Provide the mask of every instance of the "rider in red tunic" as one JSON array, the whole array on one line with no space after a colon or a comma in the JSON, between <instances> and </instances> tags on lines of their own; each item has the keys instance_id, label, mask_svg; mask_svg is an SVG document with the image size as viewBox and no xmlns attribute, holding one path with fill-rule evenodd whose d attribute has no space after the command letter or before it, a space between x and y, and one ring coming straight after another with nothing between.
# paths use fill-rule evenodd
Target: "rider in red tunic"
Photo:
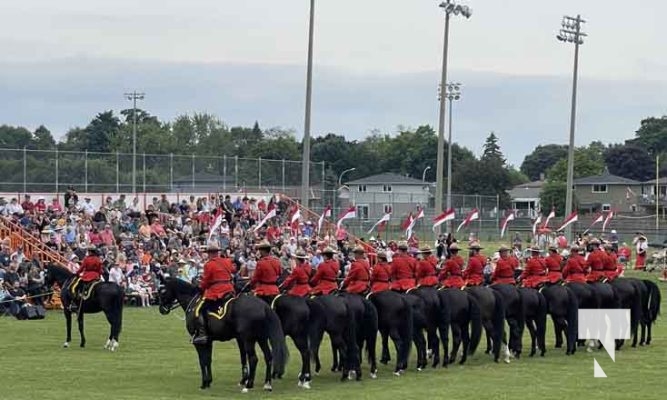
<instances>
[{"instance_id":1,"label":"rider in red tunic","mask_svg":"<svg viewBox=\"0 0 667 400\"><path fill-rule=\"evenodd\" d=\"M337 252L333 249L329 247L322 251L322 253L324 260L317 268L317 270L310 282L312 289L311 294L316 295L326 295L338 289L337 279L340 271L340 265L337 261L333 259L333 255Z\"/></svg>"},{"instance_id":2,"label":"rider in red tunic","mask_svg":"<svg viewBox=\"0 0 667 400\"><path fill-rule=\"evenodd\" d=\"M514 263L509 256L509 248L504 245L502 245L499 249L500 258L497 260L496 267L492 275L492 284L515 284L514 269Z\"/></svg>"},{"instance_id":3,"label":"rider in red tunic","mask_svg":"<svg viewBox=\"0 0 667 400\"><path fill-rule=\"evenodd\" d=\"M420 286L432 287L438 285L437 273L436 268L438 261L436 257L432 255L432 250L427 246L422 248L420 252L422 253L423 257L418 263L416 274L417 284Z\"/></svg>"},{"instance_id":4,"label":"rider in red tunic","mask_svg":"<svg viewBox=\"0 0 667 400\"><path fill-rule=\"evenodd\" d=\"M607 280L610 281L614 280L618 275L617 266L618 262L617 260L617 256L611 243L606 243L604 247L606 252L606 256L603 263L603 269Z\"/></svg>"},{"instance_id":5,"label":"rider in red tunic","mask_svg":"<svg viewBox=\"0 0 667 400\"><path fill-rule=\"evenodd\" d=\"M77 272L77 280L73 282L71 292L73 296L73 301L70 302L70 311L76 311L78 307L75 300L80 300L80 296L91 283L100 280L103 273L102 263L98 255L96 246L92 246L88 248L88 255L83 260L80 268Z\"/></svg>"},{"instance_id":6,"label":"rider in red tunic","mask_svg":"<svg viewBox=\"0 0 667 400\"><path fill-rule=\"evenodd\" d=\"M564 278L567 283L575 282L582 283L586 283L585 266L585 261L579 253L580 249L578 245L574 244L570 248L570 253L565 266L562 273Z\"/></svg>"},{"instance_id":7,"label":"rider in red tunic","mask_svg":"<svg viewBox=\"0 0 667 400\"><path fill-rule=\"evenodd\" d=\"M546 263L540 254L540 248L536 246L530 247L531 253L531 258L529 258L522 273L520 278L522 282L523 287L532 288L538 288L539 286L547 281Z\"/></svg>"},{"instance_id":8,"label":"rider in red tunic","mask_svg":"<svg viewBox=\"0 0 667 400\"><path fill-rule=\"evenodd\" d=\"M342 284L342 288L347 292L362 295L368 291L370 279L370 266L368 262L365 258L365 249L361 246L357 246L353 251L355 260L352 263L349 271L345 279Z\"/></svg>"},{"instance_id":9,"label":"rider in red tunic","mask_svg":"<svg viewBox=\"0 0 667 400\"><path fill-rule=\"evenodd\" d=\"M307 296L311 290L309 283L311 266L307 261L308 258L306 254L303 250L297 250L295 256L296 264L290 275L285 279L280 288L288 289L287 295L302 297Z\"/></svg>"},{"instance_id":10,"label":"rider in red tunic","mask_svg":"<svg viewBox=\"0 0 667 400\"><path fill-rule=\"evenodd\" d=\"M398 245L398 253L393 256L391 270L391 281L392 279L391 288L392 290L404 292L415 287L416 260L407 254L408 246L407 242L400 242Z\"/></svg>"},{"instance_id":11,"label":"rider in red tunic","mask_svg":"<svg viewBox=\"0 0 667 400\"><path fill-rule=\"evenodd\" d=\"M385 251L381 251L377 253L378 263L373 266L371 270L371 279L370 277L371 291L372 293L376 293L388 290L390 290L390 279L391 273L390 266L387 262L387 255Z\"/></svg>"},{"instance_id":12,"label":"rider in red tunic","mask_svg":"<svg viewBox=\"0 0 667 400\"><path fill-rule=\"evenodd\" d=\"M251 279L250 283L254 290L255 295L270 303L276 295L281 294L276 283L282 272L280 261L271 255L271 245L266 241L261 241L256 247L260 254L260 258L257 263L255 271Z\"/></svg>"},{"instance_id":13,"label":"rider in red tunic","mask_svg":"<svg viewBox=\"0 0 667 400\"><path fill-rule=\"evenodd\" d=\"M463 277L466 286L478 286L483 284L484 280L484 276L483 272L486 264L486 258L479 253L482 248L478 242L472 242L469 247L470 252L469 255L468 264L466 268L463 272Z\"/></svg>"},{"instance_id":14,"label":"rider in red tunic","mask_svg":"<svg viewBox=\"0 0 667 400\"><path fill-rule=\"evenodd\" d=\"M598 239L594 239L590 242L593 247L593 251L589 254L586 265L590 267L590 271L586 277L587 282L596 282L600 281L606 277L604 273L604 262L607 255L599 248L600 242Z\"/></svg>"},{"instance_id":15,"label":"rider in red tunic","mask_svg":"<svg viewBox=\"0 0 667 400\"><path fill-rule=\"evenodd\" d=\"M562 268L561 263L562 265L563 260L562 256L558 254L558 247L554 245L549 246L549 255L545 258L545 262L547 269L547 281L552 284L555 284L563 280L562 271L561 273Z\"/></svg>"},{"instance_id":16,"label":"rider in red tunic","mask_svg":"<svg viewBox=\"0 0 667 400\"><path fill-rule=\"evenodd\" d=\"M456 243L452 243L449 247L450 258L445 261L445 265L443 269L439 274L438 279L444 288L462 288L465 283L462 276L462 270L465 262L462 257L458 255L459 248Z\"/></svg>"},{"instance_id":17,"label":"rider in red tunic","mask_svg":"<svg viewBox=\"0 0 667 400\"><path fill-rule=\"evenodd\" d=\"M215 245L209 245L206 250L210 259L204 265L200 288L204 292L202 298L203 303L199 310L195 320L196 328L195 334L192 340L192 344L206 344L208 340L207 330L205 317L207 306L209 301L214 301L228 297L234 294L234 287L232 281L235 268L232 262L229 258L223 258L219 257L219 248Z\"/></svg>"}]
</instances>

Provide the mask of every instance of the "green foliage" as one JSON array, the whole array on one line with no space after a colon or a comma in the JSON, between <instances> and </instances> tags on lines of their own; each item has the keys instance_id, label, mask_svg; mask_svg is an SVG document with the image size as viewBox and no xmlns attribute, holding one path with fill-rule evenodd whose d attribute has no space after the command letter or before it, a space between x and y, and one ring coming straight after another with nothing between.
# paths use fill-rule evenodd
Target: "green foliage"
<instances>
[{"instance_id":1,"label":"green foliage","mask_svg":"<svg viewBox=\"0 0 667 400\"><path fill-rule=\"evenodd\" d=\"M630 179L641 181L646 181L655 178L655 159L648 152L645 148L641 148L635 145L617 145L608 149L605 155L605 162L610 173Z\"/></svg>"},{"instance_id":2,"label":"green foliage","mask_svg":"<svg viewBox=\"0 0 667 400\"><path fill-rule=\"evenodd\" d=\"M532 182L540 179L540 174L546 174L549 168L550 168L560 160L567 158L567 152L568 146L565 145L550 144L542 146L542 145L536 147L533 152L527 155L520 167L520 171L526 175Z\"/></svg>"},{"instance_id":3,"label":"green foliage","mask_svg":"<svg viewBox=\"0 0 667 400\"><path fill-rule=\"evenodd\" d=\"M553 206L556 211L556 215L565 215L565 208L566 190L567 186L565 182L561 181L547 181L543 186L540 195L540 203L543 210L550 210ZM577 200L573 199L575 205Z\"/></svg>"},{"instance_id":4,"label":"green foliage","mask_svg":"<svg viewBox=\"0 0 667 400\"><path fill-rule=\"evenodd\" d=\"M574 166L573 173L574 179L589 176L600 175L604 170L605 166L603 154L603 150L596 144L592 144L591 146L583 148L576 148L574 156ZM567 157L560 160L547 171L547 179L551 181L557 181L566 182L567 178Z\"/></svg>"},{"instance_id":5,"label":"green foliage","mask_svg":"<svg viewBox=\"0 0 667 400\"><path fill-rule=\"evenodd\" d=\"M653 117L642 120L640 127L636 132L636 138L626 142L629 144L633 144L646 149L650 155L654 156L667 151L667 116L663 116L658 118Z\"/></svg>"}]
</instances>

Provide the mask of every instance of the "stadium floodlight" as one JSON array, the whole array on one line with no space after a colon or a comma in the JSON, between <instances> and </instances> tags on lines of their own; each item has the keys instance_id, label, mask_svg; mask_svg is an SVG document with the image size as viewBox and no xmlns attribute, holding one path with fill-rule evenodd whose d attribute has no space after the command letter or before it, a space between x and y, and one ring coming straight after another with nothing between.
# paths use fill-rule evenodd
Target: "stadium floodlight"
<instances>
[{"instance_id":1,"label":"stadium floodlight","mask_svg":"<svg viewBox=\"0 0 667 400\"><path fill-rule=\"evenodd\" d=\"M583 38L587 36L582 30L582 24L586 22L579 14L576 17L564 16L561 24L562 28L556 38L562 42L575 43L575 48L573 74L573 80L570 123L569 142L567 172L567 183L566 194L565 215L570 215L573 210L573 177L574 157L575 135L576 108L578 69L579 46L584 43ZM566 236L571 241L571 225L566 228Z\"/></svg>"},{"instance_id":2,"label":"stadium floodlight","mask_svg":"<svg viewBox=\"0 0 667 400\"><path fill-rule=\"evenodd\" d=\"M137 132L136 134L137 116L137 100L143 100L145 97L145 93L139 93L135 91L131 93L123 93L126 99L133 102L133 156L132 183L132 192L136 197L136 140Z\"/></svg>"}]
</instances>

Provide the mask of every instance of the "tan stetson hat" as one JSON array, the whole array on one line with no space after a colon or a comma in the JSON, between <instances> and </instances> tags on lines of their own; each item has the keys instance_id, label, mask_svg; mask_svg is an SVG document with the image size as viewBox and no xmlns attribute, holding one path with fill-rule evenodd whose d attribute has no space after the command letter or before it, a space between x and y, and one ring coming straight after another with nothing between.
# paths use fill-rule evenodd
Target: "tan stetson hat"
<instances>
[{"instance_id":1,"label":"tan stetson hat","mask_svg":"<svg viewBox=\"0 0 667 400\"><path fill-rule=\"evenodd\" d=\"M304 250L298 249L293 257L293 258L300 259L304 259L304 260L308 258Z\"/></svg>"},{"instance_id":2,"label":"tan stetson hat","mask_svg":"<svg viewBox=\"0 0 667 400\"><path fill-rule=\"evenodd\" d=\"M481 247L480 243L475 241L470 244L468 248L472 250L480 250L484 248L482 247Z\"/></svg>"},{"instance_id":3,"label":"tan stetson hat","mask_svg":"<svg viewBox=\"0 0 667 400\"><path fill-rule=\"evenodd\" d=\"M187 264L187 261L183 259L179 259L177 263L178 264Z\"/></svg>"},{"instance_id":4,"label":"tan stetson hat","mask_svg":"<svg viewBox=\"0 0 667 400\"><path fill-rule=\"evenodd\" d=\"M262 240L262 241L256 244L255 247L257 249L271 249L272 246L271 245L268 241L264 240Z\"/></svg>"},{"instance_id":5,"label":"tan stetson hat","mask_svg":"<svg viewBox=\"0 0 667 400\"><path fill-rule=\"evenodd\" d=\"M502 244L499 248L498 250L499 252L508 251L511 249L504 244Z\"/></svg>"},{"instance_id":6,"label":"tan stetson hat","mask_svg":"<svg viewBox=\"0 0 667 400\"><path fill-rule=\"evenodd\" d=\"M601 243L599 239L595 238L593 238L589 243L593 245L600 245L600 243Z\"/></svg>"},{"instance_id":7,"label":"tan stetson hat","mask_svg":"<svg viewBox=\"0 0 667 400\"><path fill-rule=\"evenodd\" d=\"M353 253L358 254L362 254L366 253L366 251L364 247L360 245L354 246Z\"/></svg>"},{"instance_id":8,"label":"tan stetson hat","mask_svg":"<svg viewBox=\"0 0 667 400\"><path fill-rule=\"evenodd\" d=\"M330 247L328 247L323 250L322 249L322 254L328 254L332 255L337 253L338 252L334 249Z\"/></svg>"},{"instance_id":9,"label":"tan stetson hat","mask_svg":"<svg viewBox=\"0 0 667 400\"><path fill-rule=\"evenodd\" d=\"M553 244L552 244L548 246L548 249L552 251L556 251L558 250L558 246Z\"/></svg>"},{"instance_id":10,"label":"tan stetson hat","mask_svg":"<svg viewBox=\"0 0 667 400\"><path fill-rule=\"evenodd\" d=\"M456 243L452 243L451 245L450 243L449 250L452 251L456 251L460 250L458 244Z\"/></svg>"},{"instance_id":11,"label":"tan stetson hat","mask_svg":"<svg viewBox=\"0 0 667 400\"><path fill-rule=\"evenodd\" d=\"M399 250L407 250L408 248L408 243L405 241L399 241L397 245Z\"/></svg>"},{"instance_id":12,"label":"tan stetson hat","mask_svg":"<svg viewBox=\"0 0 667 400\"><path fill-rule=\"evenodd\" d=\"M420 253L428 254L432 253L432 249L428 246L425 246L420 249Z\"/></svg>"},{"instance_id":13,"label":"tan stetson hat","mask_svg":"<svg viewBox=\"0 0 667 400\"><path fill-rule=\"evenodd\" d=\"M206 248L206 252L218 252L220 251L220 247L216 244L214 243L210 243Z\"/></svg>"},{"instance_id":14,"label":"tan stetson hat","mask_svg":"<svg viewBox=\"0 0 667 400\"><path fill-rule=\"evenodd\" d=\"M541 249L537 246L531 246L530 249L531 252L539 252L537 253L541 252Z\"/></svg>"},{"instance_id":15,"label":"tan stetson hat","mask_svg":"<svg viewBox=\"0 0 667 400\"><path fill-rule=\"evenodd\" d=\"M384 251L380 251L378 252L377 253L377 258L381 259L385 259L385 261L388 257L386 252Z\"/></svg>"},{"instance_id":16,"label":"tan stetson hat","mask_svg":"<svg viewBox=\"0 0 667 400\"><path fill-rule=\"evenodd\" d=\"M576 244L572 244L570 247L571 250L577 251L581 248L580 247L579 245L575 243Z\"/></svg>"}]
</instances>

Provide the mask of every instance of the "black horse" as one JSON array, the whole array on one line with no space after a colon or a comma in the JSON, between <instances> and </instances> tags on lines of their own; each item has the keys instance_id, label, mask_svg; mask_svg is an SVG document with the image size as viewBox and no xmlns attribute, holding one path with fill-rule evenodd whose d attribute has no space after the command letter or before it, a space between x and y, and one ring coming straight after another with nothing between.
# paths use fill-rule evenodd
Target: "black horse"
<instances>
[{"instance_id":1,"label":"black horse","mask_svg":"<svg viewBox=\"0 0 667 400\"><path fill-rule=\"evenodd\" d=\"M377 373L376 346L378 329L378 314L376 309L371 301L360 295L342 292L338 295L347 301L349 309L353 312L356 329L356 339L358 355L352 359L355 363L357 359L361 363L363 349L366 350L368 361L370 365L370 374L375 377ZM361 372L360 368L355 368L356 376L357 381L361 379Z\"/></svg>"},{"instance_id":2,"label":"black horse","mask_svg":"<svg viewBox=\"0 0 667 400\"><path fill-rule=\"evenodd\" d=\"M504 315L509 327L509 340L507 344L510 352L512 352L515 358L519 358L522 351L522 338L525 325L525 317L524 308L522 302L521 294L515 285L507 284L495 284L491 286L492 290L496 291L502 295L505 308Z\"/></svg>"},{"instance_id":3,"label":"black horse","mask_svg":"<svg viewBox=\"0 0 667 400\"><path fill-rule=\"evenodd\" d=\"M443 316L447 321L452 333L452 348L451 353L448 357L448 335L441 333L444 357L443 363L448 364L452 364L456 361L459 348L463 342L462 355L459 364L463 365L466 362L468 355L473 355L477 348L481 339L482 325L482 318L480 308L474 296L466 291L452 288L450 289L442 289L438 291L441 309L446 310Z\"/></svg>"},{"instance_id":4,"label":"black horse","mask_svg":"<svg viewBox=\"0 0 667 400\"><path fill-rule=\"evenodd\" d=\"M311 375L310 364L309 331L310 327L311 311L306 299L300 297L288 295L280 295L274 299L271 305L280 319L284 334L292 339L301 356L302 364L301 372L298 377L298 386L306 389L310 388ZM274 373L274 377L281 377Z\"/></svg>"},{"instance_id":5,"label":"black horse","mask_svg":"<svg viewBox=\"0 0 667 400\"><path fill-rule=\"evenodd\" d=\"M425 328L427 336L427 355L430 351L433 357L432 366L435 368L440 362L439 345L440 340L438 336L438 332L442 332L449 328L449 324L442 319L447 317L442 313L448 311L441 308L441 301L436 287L420 286L408 292L419 297L424 301L425 324Z\"/></svg>"},{"instance_id":6,"label":"black horse","mask_svg":"<svg viewBox=\"0 0 667 400\"><path fill-rule=\"evenodd\" d=\"M640 322L643 318L643 310L642 305L643 299L648 295L646 287L641 280L630 278L618 278L611 281L609 285L613 286L617 304L619 308L626 309L630 309L630 332L632 340L632 347L636 347L639 338L638 329ZM617 350L622 347L624 340L620 340L617 345Z\"/></svg>"},{"instance_id":7,"label":"black horse","mask_svg":"<svg viewBox=\"0 0 667 400\"><path fill-rule=\"evenodd\" d=\"M505 314L505 308L503 296L499 292L484 286L470 286L465 288L465 291L471 295L476 301L480 309L482 320L482 324L486 334L487 343L486 354L493 354L495 363L499 361L502 340L504 332ZM505 352L505 362L509 362L509 352Z\"/></svg>"},{"instance_id":8,"label":"black horse","mask_svg":"<svg viewBox=\"0 0 667 400\"><path fill-rule=\"evenodd\" d=\"M254 345L259 343L266 365L264 390L272 391L272 368L277 376L283 376L288 357L288 351L280 320L267 303L253 296L241 295L221 305L216 314L208 317L208 332L212 340L225 341L236 339L239 348L242 367L242 376L240 384L244 393L253 388L258 360ZM174 308L180 306L186 313L186 328L191 335L196 331L193 325L195 304L199 297L199 288L179 279L167 278L159 292L161 314L166 315ZM211 363L212 359L212 341L204 345L195 345L198 354L202 380L201 389L208 389L212 381Z\"/></svg>"},{"instance_id":9,"label":"black horse","mask_svg":"<svg viewBox=\"0 0 667 400\"><path fill-rule=\"evenodd\" d=\"M81 339L79 347L85 347L86 341L84 330L84 314L103 312L110 325L110 332L104 347L113 352L119 348L119 335L121 331L124 294L123 290L118 284L107 282L99 282L92 289L87 298L82 300L77 313L77 321ZM66 340L63 347L68 348L71 341L72 312L70 308L73 298L70 287L76 275L66 269L50 263L46 268L45 281L47 287L57 283L60 289L60 296L66 323Z\"/></svg>"},{"instance_id":10,"label":"black horse","mask_svg":"<svg viewBox=\"0 0 667 400\"><path fill-rule=\"evenodd\" d=\"M541 292L546 300L548 312L551 316L554 328L555 338L555 348L561 348L563 344L563 333L565 333L566 355L573 355L576 351L576 341L578 333L578 302L576 294L566 285L552 284L544 287Z\"/></svg>"},{"instance_id":11,"label":"black horse","mask_svg":"<svg viewBox=\"0 0 667 400\"><path fill-rule=\"evenodd\" d=\"M650 345L652 338L652 326L660 313L661 299L661 293L657 284L650 280L642 280L646 290L646 295L642 300L642 308L643 308L641 324L641 335L640 346L645 344Z\"/></svg>"},{"instance_id":12,"label":"black horse","mask_svg":"<svg viewBox=\"0 0 667 400\"><path fill-rule=\"evenodd\" d=\"M378 328L380 332L382 341L382 352L380 362L386 365L390 359L388 347L388 339L391 338L394 343L397 355L397 359L394 373L399 375L407 368L413 335L413 312L412 307L407 300L402 294L392 291L381 291L383 292L373 293L368 297L377 310L378 316Z\"/></svg>"},{"instance_id":13,"label":"black horse","mask_svg":"<svg viewBox=\"0 0 667 400\"><path fill-rule=\"evenodd\" d=\"M342 371L341 381L348 379L350 370L355 370L359 380L361 376L359 350L357 345L356 324L354 312L346 300L333 294L310 297L307 302L310 308L311 317L309 331L311 355L314 361L316 374L321 371L321 364L319 356L319 350L325 331L329 335L334 358L334 362L331 369L332 372ZM338 358L340 354L340 362Z\"/></svg>"},{"instance_id":14,"label":"black horse","mask_svg":"<svg viewBox=\"0 0 667 400\"><path fill-rule=\"evenodd\" d=\"M522 288L519 289L523 306L525 319L525 324L531 336L531 350L529 356L533 357L539 348L540 356L544 356L546 352L546 321L548 308L546 299L537 289L531 288Z\"/></svg>"}]
</instances>

